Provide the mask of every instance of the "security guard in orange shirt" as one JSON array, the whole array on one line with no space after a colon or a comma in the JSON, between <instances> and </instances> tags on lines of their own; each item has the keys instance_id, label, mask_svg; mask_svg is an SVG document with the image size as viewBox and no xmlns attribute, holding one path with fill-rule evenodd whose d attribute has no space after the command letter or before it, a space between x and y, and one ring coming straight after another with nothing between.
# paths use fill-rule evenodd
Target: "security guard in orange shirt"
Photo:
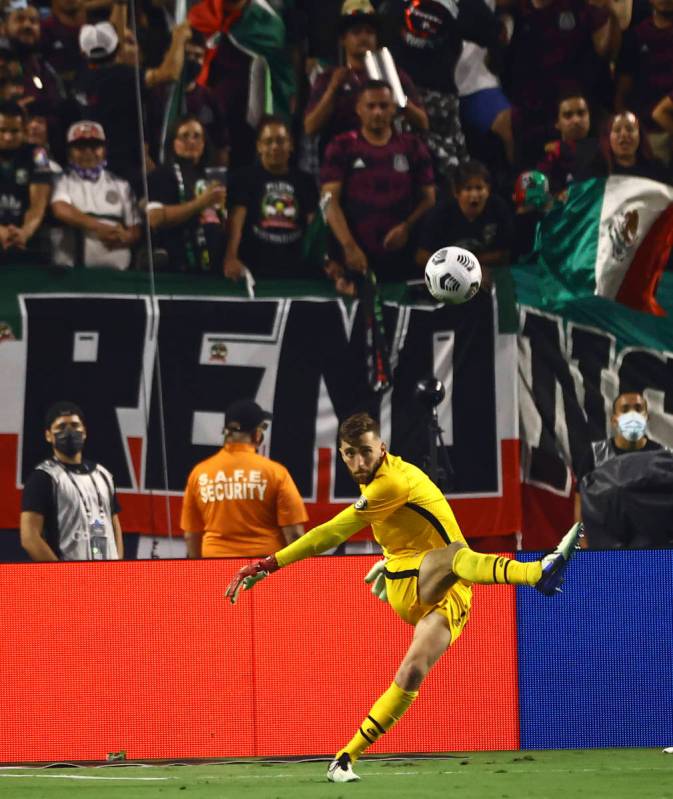
<instances>
[{"instance_id":1,"label":"security guard in orange shirt","mask_svg":"<svg viewBox=\"0 0 673 799\"><path fill-rule=\"evenodd\" d=\"M225 440L223 448L213 456L197 464L189 475L183 499L181 526L185 534L189 558L214 557L256 557L280 549L304 534L304 524L308 519L303 501L293 480L284 466L257 453L271 416L252 400L242 399L231 404L225 414Z\"/></svg>"}]
</instances>

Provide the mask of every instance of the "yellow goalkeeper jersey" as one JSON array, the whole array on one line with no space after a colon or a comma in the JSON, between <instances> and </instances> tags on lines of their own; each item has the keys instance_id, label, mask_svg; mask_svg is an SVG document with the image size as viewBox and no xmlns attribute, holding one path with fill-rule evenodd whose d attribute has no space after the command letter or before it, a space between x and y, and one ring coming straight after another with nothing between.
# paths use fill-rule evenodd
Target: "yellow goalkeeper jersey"
<instances>
[{"instance_id":1,"label":"yellow goalkeeper jersey","mask_svg":"<svg viewBox=\"0 0 673 799\"><path fill-rule=\"evenodd\" d=\"M375 539L381 546L387 558L405 556L443 547L454 541L465 542L450 506L441 492L423 471L399 457L386 453L372 481L367 485L360 486L362 494L354 504L342 511L329 521L316 527L296 541L275 554L280 567L320 553L338 545L367 525L371 525Z\"/></svg>"}]
</instances>

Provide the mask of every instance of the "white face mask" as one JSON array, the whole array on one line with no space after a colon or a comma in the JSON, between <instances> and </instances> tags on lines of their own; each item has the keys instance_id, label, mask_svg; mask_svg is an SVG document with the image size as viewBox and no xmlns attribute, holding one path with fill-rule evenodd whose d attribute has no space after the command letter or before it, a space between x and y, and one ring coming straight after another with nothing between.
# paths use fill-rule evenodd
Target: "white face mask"
<instances>
[{"instance_id":1,"label":"white face mask","mask_svg":"<svg viewBox=\"0 0 673 799\"><path fill-rule=\"evenodd\" d=\"M630 411L621 415L617 419L617 424L619 431L624 438L629 441L638 441L645 433L647 425L647 420L645 416L635 411Z\"/></svg>"}]
</instances>

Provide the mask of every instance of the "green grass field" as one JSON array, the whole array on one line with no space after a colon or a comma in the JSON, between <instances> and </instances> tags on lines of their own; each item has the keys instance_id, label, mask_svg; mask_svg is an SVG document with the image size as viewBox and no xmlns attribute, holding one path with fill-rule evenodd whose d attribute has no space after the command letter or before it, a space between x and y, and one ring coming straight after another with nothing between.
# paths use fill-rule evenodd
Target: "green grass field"
<instances>
[{"instance_id":1,"label":"green grass field","mask_svg":"<svg viewBox=\"0 0 673 799\"><path fill-rule=\"evenodd\" d=\"M469 753L440 759L370 759L357 764L362 782L336 786L325 781L326 762L289 763L245 762L187 766L109 766L96 768L0 769L0 796L9 799L119 799L332 799L382 799L392 797L411 797L453 799L582 799L673 799L673 756L649 749Z\"/></svg>"}]
</instances>

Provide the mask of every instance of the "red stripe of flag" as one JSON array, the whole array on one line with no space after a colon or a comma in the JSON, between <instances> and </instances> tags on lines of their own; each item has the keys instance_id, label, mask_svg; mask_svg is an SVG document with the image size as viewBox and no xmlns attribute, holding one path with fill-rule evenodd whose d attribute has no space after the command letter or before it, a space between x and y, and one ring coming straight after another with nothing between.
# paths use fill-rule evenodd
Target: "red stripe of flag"
<instances>
[{"instance_id":1,"label":"red stripe of flag","mask_svg":"<svg viewBox=\"0 0 673 799\"><path fill-rule=\"evenodd\" d=\"M673 245L673 202L657 217L637 250L616 296L617 301L631 308L664 317L666 313L656 300L655 295L658 284L668 261Z\"/></svg>"}]
</instances>

